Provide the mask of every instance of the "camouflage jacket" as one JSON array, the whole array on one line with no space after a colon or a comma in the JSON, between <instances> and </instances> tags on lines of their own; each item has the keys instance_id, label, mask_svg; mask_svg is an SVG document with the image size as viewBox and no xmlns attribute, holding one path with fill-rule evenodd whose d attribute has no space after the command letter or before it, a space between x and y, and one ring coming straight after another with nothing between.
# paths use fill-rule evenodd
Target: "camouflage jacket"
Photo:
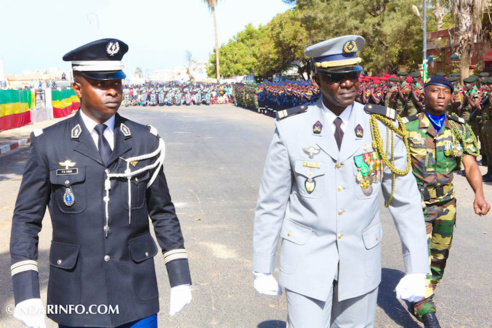
<instances>
[{"instance_id":1,"label":"camouflage jacket","mask_svg":"<svg viewBox=\"0 0 492 328\"><path fill-rule=\"evenodd\" d=\"M460 169L461 157L465 154L472 154L477 152L473 142L475 137L468 125L465 125L463 119L448 114L438 135L426 114L422 113L404 119L409 143L413 173L416 178L419 188L425 187L431 189L446 187L443 195L425 201L426 204L444 203L454 198L454 191L452 186L453 172ZM451 124L455 124L460 134L464 134L464 146L459 140L453 132Z\"/></svg>"}]
</instances>

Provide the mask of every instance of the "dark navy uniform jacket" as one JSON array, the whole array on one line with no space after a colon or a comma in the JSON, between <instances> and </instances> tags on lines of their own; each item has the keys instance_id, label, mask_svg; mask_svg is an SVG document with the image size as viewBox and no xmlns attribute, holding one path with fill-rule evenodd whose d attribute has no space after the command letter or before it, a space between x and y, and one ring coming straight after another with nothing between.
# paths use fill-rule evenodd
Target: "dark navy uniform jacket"
<instances>
[{"instance_id":1,"label":"dark navy uniform jacket","mask_svg":"<svg viewBox=\"0 0 492 328\"><path fill-rule=\"evenodd\" d=\"M103 163L92 138L78 112L75 116L31 135L31 150L24 174L13 218L11 238L12 276L16 304L27 299L39 297L39 284L37 268L38 246L38 235L47 205L52 219L53 233L50 254L50 269L47 305L68 306L84 305L86 312L92 304L117 307L119 313L103 314L48 313L49 317L60 324L72 326L116 326L153 315L159 311L158 291L153 257L158 253L158 248L149 231L150 216L159 245L163 251L171 287L183 284L191 284L189 268L181 230L169 192L162 166L143 171L131 177L110 178L109 202L106 218L105 185L108 173L134 172L154 163L160 156L127 162L128 158L158 152L159 145L163 145L154 128L138 124L116 114L114 132L114 148L107 168ZM157 168L157 176L151 185L147 186Z\"/></svg>"}]
</instances>

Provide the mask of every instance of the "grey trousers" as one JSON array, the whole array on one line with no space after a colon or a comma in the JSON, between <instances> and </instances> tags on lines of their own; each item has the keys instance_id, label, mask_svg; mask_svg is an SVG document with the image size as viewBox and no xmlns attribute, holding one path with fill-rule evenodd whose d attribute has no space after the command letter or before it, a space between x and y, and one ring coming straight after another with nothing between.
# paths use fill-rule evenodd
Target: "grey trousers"
<instances>
[{"instance_id":1,"label":"grey trousers","mask_svg":"<svg viewBox=\"0 0 492 328\"><path fill-rule=\"evenodd\" d=\"M327 300L324 302L302 295L296 293L286 289L286 293L288 305L288 328L367 328L374 327L375 316L377 303L378 288L368 293L358 297L338 302L338 284L334 282L330 295Z\"/></svg>"}]
</instances>

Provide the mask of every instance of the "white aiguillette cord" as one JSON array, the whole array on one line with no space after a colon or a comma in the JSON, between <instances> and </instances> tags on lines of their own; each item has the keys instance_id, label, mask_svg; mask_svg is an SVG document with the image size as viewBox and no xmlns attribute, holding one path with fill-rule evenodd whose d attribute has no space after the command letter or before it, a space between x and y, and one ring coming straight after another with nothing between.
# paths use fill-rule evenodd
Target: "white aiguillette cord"
<instances>
[{"instance_id":1,"label":"white aiguillette cord","mask_svg":"<svg viewBox=\"0 0 492 328\"><path fill-rule=\"evenodd\" d=\"M165 144L162 138L160 138L158 148L154 152L125 159L121 158L123 160L127 163L127 167L124 173L109 173L109 170L106 170L105 190L106 194L103 199L105 203L105 208L106 224L104 228L107 238L109 229L109 200L110 202L109 192L111 188L111 178L127 178L128 182L128 198L129 220L129 224L131 224L131 213L132 209L131 204L131 178L143 172L151 170L155 168L154 174L153 175L147 184L147 189L151 186L157 177L164 161L165 155ZM139 161L152 158L158 156L155 162L151 164L132 172L130 168L130 163L134 161Z\"/></svg>"}]
</instances>

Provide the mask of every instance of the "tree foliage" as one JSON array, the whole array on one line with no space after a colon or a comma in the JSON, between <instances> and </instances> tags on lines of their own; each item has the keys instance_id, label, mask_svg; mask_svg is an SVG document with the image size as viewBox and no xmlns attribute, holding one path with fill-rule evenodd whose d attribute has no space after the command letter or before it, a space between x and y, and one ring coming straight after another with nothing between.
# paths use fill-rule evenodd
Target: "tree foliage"
<instances>
[{"instance_id":1,"label":"tree foliage","mask_svg":"<svg viewBox=\"0 0 492 328\"><path fill-rule=\"evenodd\" d=\"M293 8L275 17L267 25L256 28L249 25L235 37L220 48L221 62L224 66L223 76L253 74L265 78L278 74L296 65L301 73L310 71L309 60L303 53L305 48L309 45L339 36L355 34L365 37L366 43L359 55L363 60L362 65L366 73L371 74L393 73L401 69L409 71L417 69L423 58L423 32L421 19L412 12L412 5L416 5L422 14L422 0L281 0ZM454 19L459 11L454 3L460 0L428 0L427 17L428 32L441 28L449 28L460 24ZM490 0L462 0L461 3L488 3ZM215 69L213 57L211 55L209 75L213 75ZM477 14L467 21L473 23L481 14ZM466 40L474 40L471 36ZM470 29L475 30L476 24ZM484 8L482 4L479 9Z\"/></svg>"},{"instance_id":2,"label":"tree foliage","mask_svg":"<svg viewBox=\"0 0 492 328\"><path fill-rule=\"evenodd\" d=\"M286 70L292 66L296 66L301 73L309 70L308 66L309 60L304 57L303 53L308 41L308 34L306 29L302 23L298 18L298 13L294 10L290 10L286 12L278 15L274 18L265 26L260 25L257 29L250 24L246 26L244 30L240 32L226 44L220 47L221 61L221 75L224 77L253 74L258 77L267 78ZM215 52L210 55L208 73L209 77L215 75Z\"/></svg>"}]
</instances>

